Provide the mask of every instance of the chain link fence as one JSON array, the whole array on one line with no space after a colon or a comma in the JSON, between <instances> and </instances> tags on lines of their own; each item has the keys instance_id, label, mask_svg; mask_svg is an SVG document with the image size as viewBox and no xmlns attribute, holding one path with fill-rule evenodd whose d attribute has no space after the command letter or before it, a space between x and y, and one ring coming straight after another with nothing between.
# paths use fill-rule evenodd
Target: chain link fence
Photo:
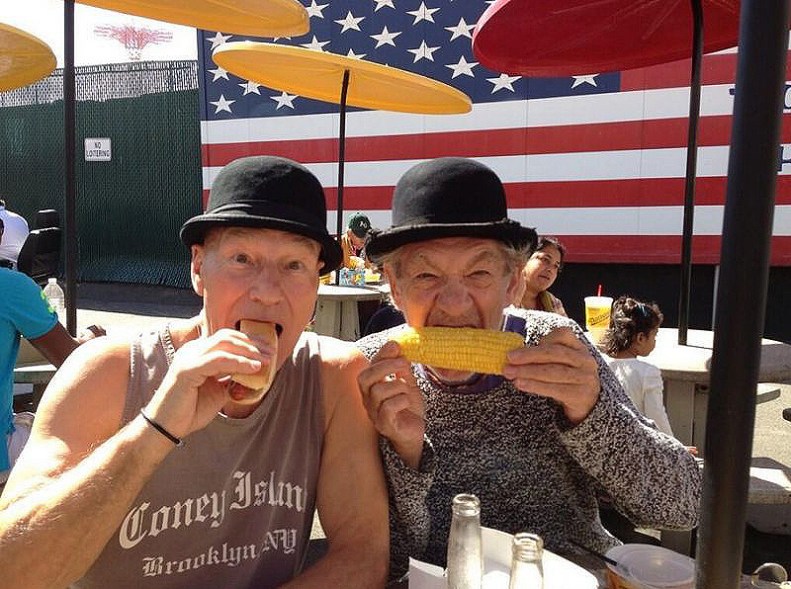
<instances>
[{"instance_id":1,"label":"chain link fence","mask_svg":"<svg viewBox=\"0 0 791 589\"><path fill-rule=\"evenodd\" d=\"M78 238L77 280L81 282L131 282L185 287L189 285L188 252L178 239L178 230L185 219L200 212L201 198L200 135L198 108L197 62L190 61L115 64L75 68L77 104L76 121L76 227ZM56 208L65 220L63 72L57 69L51 76L29 87L0 94L0 192L9 209L24 215L31 225L37 209ZM84 161L85 138L110 138L112 149L111 161Z\"/></svg>"}]
</instances>

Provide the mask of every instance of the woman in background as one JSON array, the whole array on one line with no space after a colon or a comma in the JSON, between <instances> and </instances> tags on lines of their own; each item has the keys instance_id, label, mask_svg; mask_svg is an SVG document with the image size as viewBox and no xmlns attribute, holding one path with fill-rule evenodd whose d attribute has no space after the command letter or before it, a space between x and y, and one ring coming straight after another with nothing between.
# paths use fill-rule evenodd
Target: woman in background
<instances>
[{"instance_id":1,"label":"woman in background","mask_svg":"<svg viewBox=\"0 0 791 589\"><path fill-rule=\"evenodd\" d=\"M555 282L559 273L562 269L566 251L564 246L554 237L540 236L535 250L524 267L522 274L524 290L518 293L514 304L518 307L553 312L563 316L567 316L561 300L550 293L549 289Z\"/></svg>"}]
</instances>

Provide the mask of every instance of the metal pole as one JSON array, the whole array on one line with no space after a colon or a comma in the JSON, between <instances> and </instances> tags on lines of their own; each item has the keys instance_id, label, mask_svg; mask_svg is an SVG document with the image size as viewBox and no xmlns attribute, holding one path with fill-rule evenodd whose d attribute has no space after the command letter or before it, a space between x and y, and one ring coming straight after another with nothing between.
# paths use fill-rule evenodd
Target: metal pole
<instances>
[{"instance_id":1,"label":"metal pole","mask_svg":"<svg viewBox=\"0 0 791 589\"><path fill-rule=\"evenodd\" d=\"M338 155L337 209L336 230L338 242L341 242L343 227L343 197L344 175L345 151L345 137L347 97L349 81L350 71L346 68L344 71L341 90L340 104L339 138ZM336 273L336 286L340 281L340 267Z\"/></svg>"},{"instance_id":2,"label":"metal pole","mask_svg":"<svg viewBox=\"0 0 791 589\"><path fill-rule=\"evenodd\" d=\"M703 11L700 0L691 0L693 20L693 44L690 89L686 171L682 240L682 254L680 284L678 344L686 346L689 316L689 307L692 265L692 242L694 223L694 209L697 151L697 136L700 107L701 79L701 66L703 51Z\"/></svg>"},{"instance_id":3,"label":"metal pole","mask_svg":"<svg viewBox=\"0 0 791 589\"><path fill-rule=\"evenodd\" d=\"M776 179L776 163L780 132L788 39L789 0L741 0L738 66L722 242L720 284L718 289L708 414L703 508L697 559L696 589L735 589L739 586L755 412L755 390L760 365L761 337L764 323Z\"/></svg>"},{"instance_id":4,"label":"metal pole","mask_svg":"<svg viewBox=\"0 0 791 589\"><path fill-rule=\"evenodd\" d=\"M65 273L66 323L68 331L73 337L76 333L77 322L76 313L76 262L77 240L76 217L75 176L75 162L76 110L74 60L74 0L64 0L64 70L63 74L65 158L64 162L65 180Z\"/></svg>"}]
</instances>

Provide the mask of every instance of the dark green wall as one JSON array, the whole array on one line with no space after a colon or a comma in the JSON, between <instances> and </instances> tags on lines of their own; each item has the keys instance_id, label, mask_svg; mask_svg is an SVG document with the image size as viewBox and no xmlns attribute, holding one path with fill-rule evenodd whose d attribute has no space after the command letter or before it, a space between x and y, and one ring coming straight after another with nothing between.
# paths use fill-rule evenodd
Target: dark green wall
<instances>
[{"instance_id":1,"label":"dark green wall","mask_svg":"<svg viewBox=\"0 0 791 589\"><path fill-rule=\"evenodd\" d=\"M78 239L77 281L82 282L126 282L188 286L188 252L178 239L178 230L185 219L200 212L201 194L200 137L198 118L198 93L196 89L166 92L104 101L82 101L77 104L76 224ZM25 216L31 225L36 211L45 208L57 208L64 222L63 102L0 108L0 190L9 208ZM112 162L85 162L84 157L84 138L109 137L112 141Z\"/></svg>"}]
</instances>

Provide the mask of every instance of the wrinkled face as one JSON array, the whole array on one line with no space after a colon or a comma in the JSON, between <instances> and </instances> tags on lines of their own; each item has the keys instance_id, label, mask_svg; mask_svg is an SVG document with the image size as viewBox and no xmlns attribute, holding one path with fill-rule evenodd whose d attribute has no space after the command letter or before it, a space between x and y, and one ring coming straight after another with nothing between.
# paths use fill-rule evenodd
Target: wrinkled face
<instances>
[{"instance_id":1,"label":"wrinkled face","mask_svg":"<svg viewBox=\"0 0 791 589\"><path fill-rule=\"evenodd\" d=\"M548 290L556 280L562 261L560 252L555 246L549 245L542 249L533 253L524 268L524 274L526 282L526 287L530 292L539 293Z\"/></svg>"},{"instance_id":2,"label":"wrinkled face","mask_svg":"<svg viewBox=\"0 0 791 589\"><path fill-rule=\"evenodd\" d=\"M510 271L503 248L497 241L477 238L445 238L410 244L399 249L398 276L393 268L385 266L394 302L404 313L408 324L416 327L429 326L477 327L497 330L501 328L504 308L509 305L516 291L519 271L516 267ZM451 379L460 380L457 374Z\"/></svg>"},{"instance_id":3,"label":"wrinkled face","mask_svg":"<svg viewBox=\"0 0 791 589\"><path fill-rule=\"evenodd\" d=\"M282 328L279 342L278 369L291 353L297 341L313 314L317 296L319 273L323 263L319 261L320 246L317 242L291 233L266 229L238 228L211 229L202 245L192 245L191 273L194 290L203 298L204 314L204 335L210 335L223 328L235 328L242 318L278 323Z\"/></svg>"}]
</instances>

